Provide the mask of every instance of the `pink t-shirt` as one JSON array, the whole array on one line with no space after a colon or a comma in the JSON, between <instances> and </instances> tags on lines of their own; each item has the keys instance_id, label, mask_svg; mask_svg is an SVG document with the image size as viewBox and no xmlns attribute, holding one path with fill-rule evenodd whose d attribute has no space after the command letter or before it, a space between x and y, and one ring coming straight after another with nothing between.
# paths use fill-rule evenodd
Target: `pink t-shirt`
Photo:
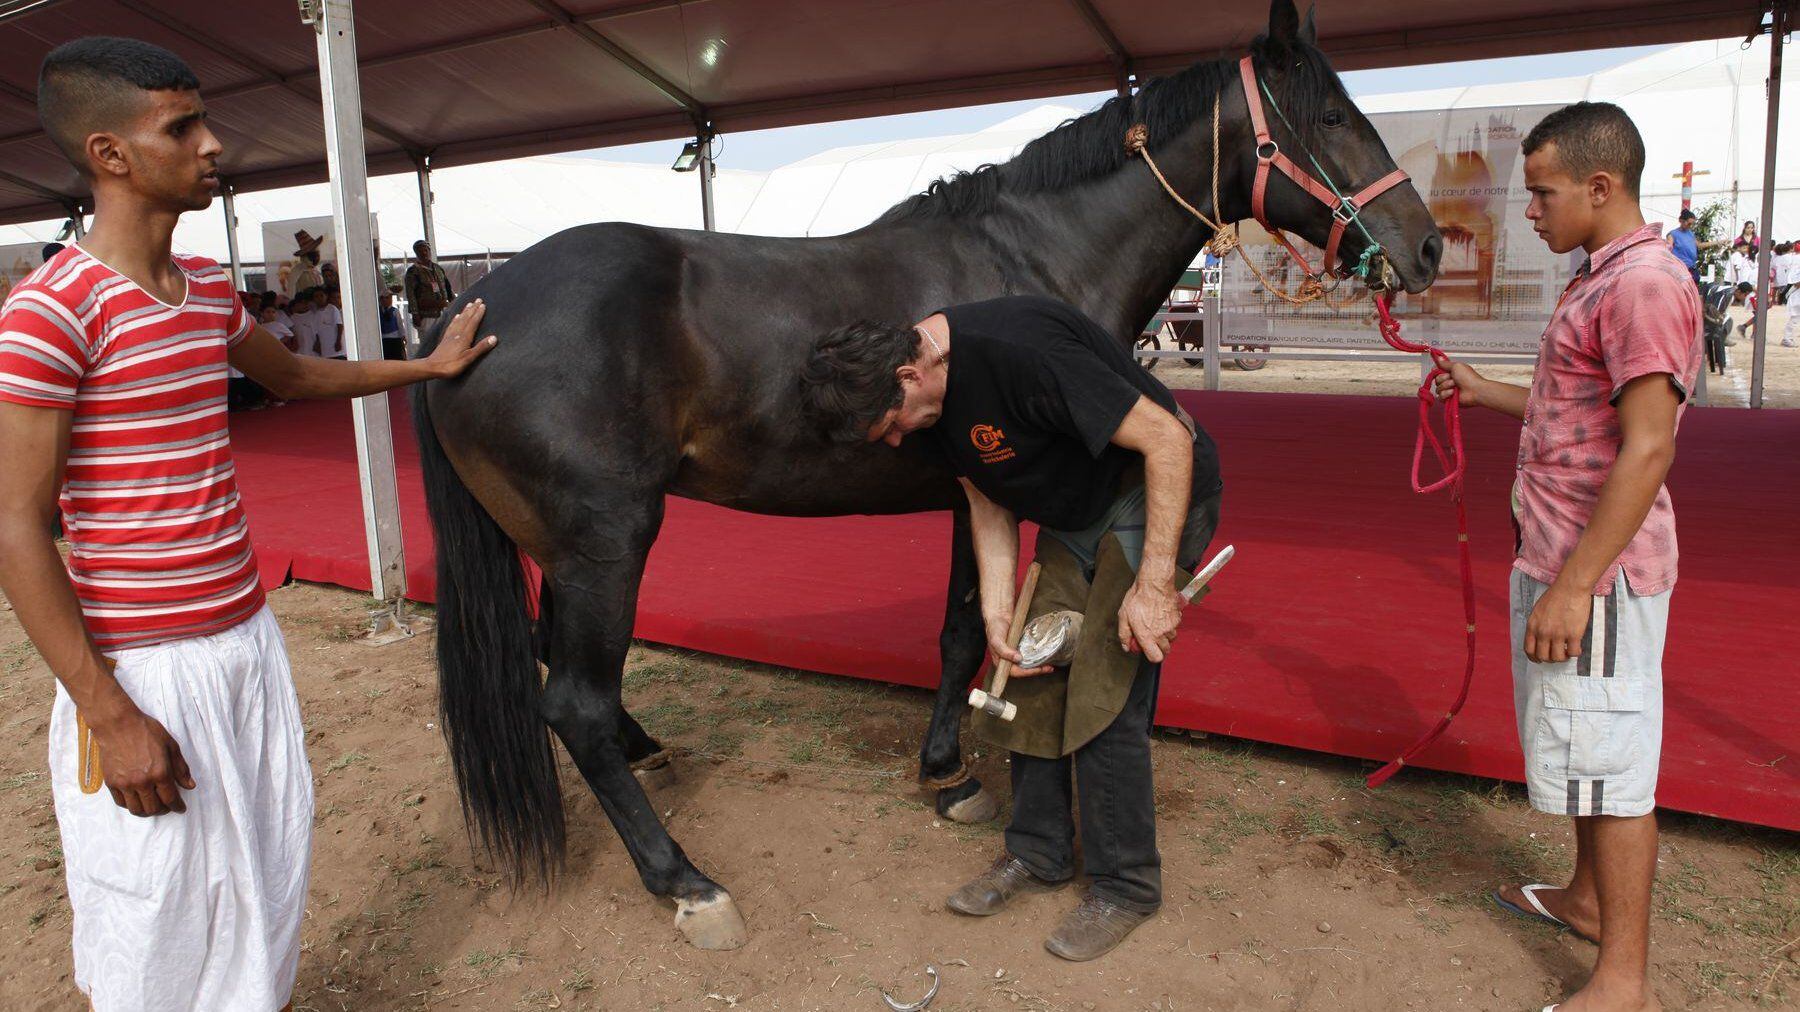
<instances>
[{"instance_id":1,"label":"pink t-shirt","mask_svg":"<svg viewBox=\"0 0 1800 1012\"><path fill-rule=\"evenodd\" d=\"M1552 583L1587 526L1622 441L1614 401L1632 379L1659 373L1668 374L1681 396L1677 424L1701 368L1701 311L1696 286L1685 268L1661 241L1661 225L1649 224L1610 243L1592 255L1566 289L1542 337L1521 436L1513 503L1522 541L1515 567L1538 581ZM1609 595L1621 565L1634 592L1647 595L1667 591L1676 583L1678 555L1673 504L1666 486L1660 488L1642 527L1594 587L1594 594Z\"/></svg>"}]
</instances>

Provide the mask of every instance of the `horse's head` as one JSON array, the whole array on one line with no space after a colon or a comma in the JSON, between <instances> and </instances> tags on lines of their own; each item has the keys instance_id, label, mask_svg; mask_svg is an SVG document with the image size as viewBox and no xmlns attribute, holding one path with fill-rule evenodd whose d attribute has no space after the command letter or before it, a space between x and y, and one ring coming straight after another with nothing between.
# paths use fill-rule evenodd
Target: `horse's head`
<instances>
[{"instance_id":1,"label":"horse's head","mask_svg":"<svg viewBox=\"0 0 1800 1012\"><path fill-rule=\"evenodd\" d=\"M1244 127L1240 178L1253 190L1260 166L1265 168L1262 219L1323 248L1329 243L1335 222L1343 225L1334 266L1342 273L1356 266L1371 238L1378 244L1406 291L1420 293L1435 280L1444 243L1428 209L1410 180L1389 181L1398 168L1374 127L1350 99L1337 74L1317 47L1312 12L1302 21L1292 0L1273 0L1268 33L1252 42L1253 79L1246 82L1246 108L1237 111ZM1259 103L1270 141L1259 145L1246 113ZM1351 197L1367 191L1368 195L1358 210L1338 204L1338 196ZM1297 181L1288 169L1315 182Z\"/></svg>"}]
</instances>

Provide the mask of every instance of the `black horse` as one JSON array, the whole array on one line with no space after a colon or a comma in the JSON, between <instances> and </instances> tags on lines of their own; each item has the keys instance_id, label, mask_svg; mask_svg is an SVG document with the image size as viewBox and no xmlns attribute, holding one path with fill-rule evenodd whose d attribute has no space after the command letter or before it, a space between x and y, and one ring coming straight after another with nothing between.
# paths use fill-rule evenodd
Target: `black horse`
<instances>
[{"instance_id":1,"label":"black horse","mask_svg":"<svg viewBox=\"0 0 1800 1012\"><path fill-rule=\"evenodd\" d=\"M520 877L550 876L564 855L563 813L549 729L563 742L624 842L648 890L677 902L676 922L693 944L712 949L742 944L745 928L728 893L698 870L662 826L629 765L660 748L623 709L620 683L645 562L671 494L770 515L815 516L954 510L955 520L936 705L920 751L922 780L938 786L937 810L965 821L993 817L992 796L961 772L959 733L965 693L986 652L966 503L951 473L905 448L832 446L806 429L798 414L797 371L815 337L859 317L911 322L942 306L1013 293L1047 293L1072 303L1129 343L1149 319L1212 232L1175 203L1122 142L1133 123L1148 125L1151 151L1175 188L1220 221L1248 218L1256 152L1236 59L1219 59L1152 82L1030 143L1014 160L937 182L861 230L832 238L782 239L602 223L569 229L530 247L463 295L485 299L488 329L504 338L477 370L419 391L415 411L439 562L438 654L443 724L472 832ZM1257 71L1291 124L1273 123L1275 140L1295 156L1310 150L1351 193L1395 168L1373 126L1358 112L1289 0L1275 0L1268 32L1250 45ZM1361 216L1406 290L1420 292L1434 280L1442 241L1417 192L1405 185L1374 200ZM1318 245L1332 223L1329 208L1279 176L1269 184L1267 218ZM520 552L542 567L546 607L533 635ZM1215 103L1220 109L1218 207L1212 207ZM1353 228L1339 259L1354 264L1367 241Z\"/></svg>"}]
</instances>

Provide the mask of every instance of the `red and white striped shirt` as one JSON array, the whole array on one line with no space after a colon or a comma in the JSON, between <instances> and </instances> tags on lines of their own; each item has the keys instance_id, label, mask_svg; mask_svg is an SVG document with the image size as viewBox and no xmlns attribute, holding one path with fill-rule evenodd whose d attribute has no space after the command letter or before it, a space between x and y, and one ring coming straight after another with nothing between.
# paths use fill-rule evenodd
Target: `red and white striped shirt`
<instances>
[{"instance_id":1,"label":"red and white striped shirt","mask_svg":"<svg viewBox=\"0 0 1800 1012\"><path fill-rule=\"evenodd\" d=\"M113 650L217 633L257 613L264 599L235 478L227 421L227 349L250 335L253 327L228 276L213 260L177 255L173 261L187 279L186 301L169 306L77 246L70 246L20 283L0 306L0 399L25 405L73 410L71 442L61 503L64 530L72 548L68 568L89 629L100 647Z\"/></svg>"}]
</instances>

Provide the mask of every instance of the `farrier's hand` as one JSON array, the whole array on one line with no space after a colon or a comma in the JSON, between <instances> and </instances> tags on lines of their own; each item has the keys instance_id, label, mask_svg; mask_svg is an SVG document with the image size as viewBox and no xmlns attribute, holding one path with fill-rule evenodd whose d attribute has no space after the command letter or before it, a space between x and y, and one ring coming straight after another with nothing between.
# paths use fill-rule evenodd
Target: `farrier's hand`
<instances>
[{"instance_id":1,"label":"farrier's hand","mask_svg":"<svg viewBox=\"0 0 1800 1012\"><path fill-rule=\"evenodd\" d=\"M1020 668L1021 655L1017 649L1007 641L1010 632L1011 618L1009 614L984 616L989 651L995 664L1004 659L1012 666L1011 677L1029 677L1053 671L1052 666L1042 666L1034 668Z\"/></svg>"},{"instance_id":2,"label":"farrier's hand","mask_svg":"<svg viewBox=\"0 0 1800 1012\"><path fill-rule=\"evenodd\" d=\"M135 709L102 724L91 724L90 729L99 753L105 782L115 802L136 816L147 817L172 812L185 812L185 803L180 794L181 789L194 790L195 784L178 744L160 722Z\"/></svg>"},{"instance_id":3,"label":"farrier's hand","mask_svg":"<svg viewBox=\"0 0 1800 1012\"><path fill-rule=\"evenodd\" d=\"M1141 580L1132 585L1120 606L1118 635L1121 648L1129 652L1142 652L1153 664L1162 662L1176 637L1181 618L1181 600L1179 594L1166 583L1146 583Z\"/></svg>"},{"instance_id":4,"label":"farrier's hand","mask_svg":"<svg viewBox=\"0 0 1800 1012\"><path fill-rule=\"evenodd\" d=\"M1593 601L1590 593L1580 588L1570 589L1559 582L1552 585L1538 601L1529 617L1523 646L1527 657L1538 664L1558 663L1581 655L1581 644L1590 621Z\"/></svg>"},{"instance_id":5,"label":"farrier's hand","mask_svg":"<svg viewBox=\"0 0 1800 1012\"><path fill-rule=\"evenodd\" d=\"M1460 404L1465 407L1480 406L1480 389L1487 381L1471 366L1445 357L1437 361L1438 366L1448 369L1447 374L1438 376L1434 382L1434 392L1440 401L1447 400L1453 393L1458 396Z\"/></svg>"},{"instance_id":6,"label":"farrier's hand","mask_svg":"<svg viewBox=\"0 0 1800 1012\"><path fill-rule=\"evenodd\" d=\"M481 299L475 299L464 306L446 327L436 347L426 361L438 378L451 378L461 374L497 344L498 337L492 334L476 342L475 335L485 312L485 305Z\"/></svg>"}]
</instances>

